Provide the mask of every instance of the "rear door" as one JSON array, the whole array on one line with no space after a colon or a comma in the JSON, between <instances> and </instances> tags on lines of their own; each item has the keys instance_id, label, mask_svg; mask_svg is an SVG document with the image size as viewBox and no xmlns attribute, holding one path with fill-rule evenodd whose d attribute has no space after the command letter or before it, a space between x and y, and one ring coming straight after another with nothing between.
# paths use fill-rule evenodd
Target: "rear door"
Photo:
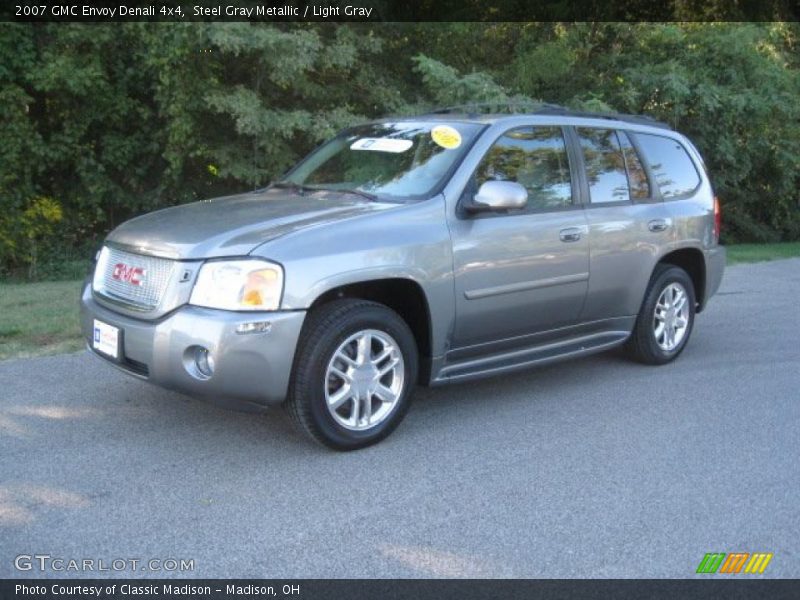
<instances>
[{"instance_id":1,"label":"rear door","mask_svg":"<svg viewBox=\"0 0 800 600\"><path fill-rule=\"evenodd\" d=\"M652 170L654 179L658 186L666 207L674 220L677 241L687 245L707 247L715 244L714 235L714 198L710 184L701 177L700 171L705 169L700 160L698 165L691 157L685 145L679 139L653 134L637 133L635 136L637 147L641 149L642 156ZM693 152L699 157L696 150Z\"/></svg>"},{"instance_id":2,"label":"rear door","mask_svg":"<svg viewBox=\"0 0 800 600\"><path fill-rule=\"evenodd\" d=\"M586 216L589 229L590 275L586 302L580 318L585 322L636 315L654 265L664 246L669 244L674 237L673 221L661 198L659 191L632 138L625 131L599 127L576 127L572 131L578 147L584 176L582 183L586 206Z\"/></svg>"},{"instance_id":3,"label":"rear door","mask_svg":"<svg viewBox=\"0 0 800 600\"><path fill-rule=\"evenodd\" d=\"M586 295L589 263L586 220L578 200L577 183L572 166L574 159L567 145L564 130L558 126L523 126L509 129L499 136L484 154L473 173L450 225L453 244L456 303L456 320L452 347L457 348L513 338L576 323ZM516 181L528 190L528 204L525 209L469 214L462 210L464 200L488 180ZM492 347L483 347L481 351L490 352Z\"/></svg>"}]
</instances>

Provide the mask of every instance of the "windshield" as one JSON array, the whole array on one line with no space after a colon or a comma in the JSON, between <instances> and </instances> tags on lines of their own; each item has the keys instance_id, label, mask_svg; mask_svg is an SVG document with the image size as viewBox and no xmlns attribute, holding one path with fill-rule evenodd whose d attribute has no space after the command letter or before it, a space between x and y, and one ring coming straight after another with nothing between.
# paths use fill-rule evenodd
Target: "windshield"
<instances>
[{"instance_id":1,"label":"windshield","mask_svg":"<svg viewBox=\"0 0 800 600\"><path fill-rule=\"evenodd\" d=\"M430 195L458 162L484 126L472 123L407 122L403 121L363 125L346 130L318 149L302 162L280 183L296 185L306 189L348 191L393 199L416 199Z\"/></svg>"}]
</instances>

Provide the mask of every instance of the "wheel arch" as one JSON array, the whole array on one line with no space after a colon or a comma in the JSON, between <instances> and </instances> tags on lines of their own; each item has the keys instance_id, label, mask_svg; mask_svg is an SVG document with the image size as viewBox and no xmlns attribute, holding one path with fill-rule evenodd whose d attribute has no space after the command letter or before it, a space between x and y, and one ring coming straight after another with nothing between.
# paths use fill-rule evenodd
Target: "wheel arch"
<instances>
[{"instance_id":1,"label":"wheel arch","mask_svg":"<svg viewBox=\"0 0 800 600\"><path fill-rule=\"evenodd\" d=\"M694 287L697 313L701 312L705 304L706 272L705 256L700 249L692 247L687 247L674 250L661 257L657 264L668 264L676 266L686 271L692 281Z\"/></svg>"},{"instance_id":2,"label":"wheel arch","mask_svg":"<svg viewBox=\"0 0 800 600\"><path fill-rule=\"evenodd\" d=\"M417 346L420 361L418 379L419 383L427 384L430 378L432 358L432 326L430 305L426 293L420 284L412 279L393 277L390 278L371 279L339 285L323 292L312 302L308 310L310 311L336 299L345 298L368 300L382 304L395 311L407 324L413 333Z\"/></svg>"}]
</instances>

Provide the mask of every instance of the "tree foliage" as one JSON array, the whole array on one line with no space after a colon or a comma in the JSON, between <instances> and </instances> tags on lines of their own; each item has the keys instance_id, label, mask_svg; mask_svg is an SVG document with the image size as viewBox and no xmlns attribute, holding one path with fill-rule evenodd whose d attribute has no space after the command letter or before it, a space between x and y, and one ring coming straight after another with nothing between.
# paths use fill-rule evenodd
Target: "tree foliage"
<instances>
[{"instance_id":1,"label":"tree foliage","mask_svg":"<svg viewBox=\"0 0 800 600\"><path fill-rule=\"evenodd\" d=\"M800 53L797 23L673 23L669 24L559 23L339 24L252 25L245 23L137 23L106 25L0 24L0 270L37 276L48 261L87 255L110 228L143 211L263 185L341 127L376 116L419 112L437 105L534 99L588 109L644 113L666 121L691 137L702 152L725 208L726 240L771 241L800 239Z\"/></svg>"}]
</instances>

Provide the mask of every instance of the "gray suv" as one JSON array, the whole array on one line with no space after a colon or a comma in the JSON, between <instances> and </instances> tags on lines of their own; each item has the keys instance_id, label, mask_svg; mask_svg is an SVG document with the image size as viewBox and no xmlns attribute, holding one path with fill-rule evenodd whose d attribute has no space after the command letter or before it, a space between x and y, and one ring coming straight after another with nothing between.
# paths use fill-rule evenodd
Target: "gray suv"
<instances>
[{"instance_id":1,"label":"gray suv","mask_svg":"<svg viewBox=\"0 0 800 600\"><path fill-rule=\"evenodd\" d=\"M480 115L447 111L417 117L384 119L347 129L309 155L279 181L262 190L168 208L126 221L107 237L82 294L82 325L90 352L132 375L175 390L251 407L282 404L302 431L331 448L352 449L375 443L389 434L405 416L414 386L456 383L624 346L633 358L655 366L675 359L687 344L696 317L719 287L725 263L725 249L719 245L720 211L699 152L683 135L643 116L586 114L545 106L528 114Z\"/></svg>"}]
</instances>

